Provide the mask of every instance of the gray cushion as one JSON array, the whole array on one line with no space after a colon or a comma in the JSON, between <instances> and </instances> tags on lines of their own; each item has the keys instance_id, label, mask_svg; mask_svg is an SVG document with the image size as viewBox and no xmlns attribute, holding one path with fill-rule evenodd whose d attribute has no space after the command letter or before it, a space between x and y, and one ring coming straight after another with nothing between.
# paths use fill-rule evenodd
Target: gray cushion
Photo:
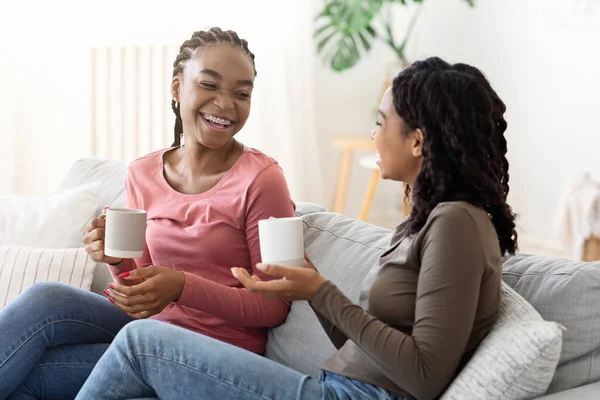
<instances>
[{"instance_id":1,"label":"gray cushion","mask_svg":"<svg viewBox=\"0 0 600 400\"><path fill-rule=\"evenodd\" d=\"M91 157L77 160L73 165L60 185L59 190L67 189L89 182L97 180L103 182L100 190L99 203L96 215L100 214L104 206L122 207L125 206L125 199L124 182L127 169L127 164L119 161L96 157Z\"/></svg>"},{"instance_id":2,"label":"gray cushion","mask_svg":"<svg viewBox=\"0 0 600 400\"><path fill-rule=\"evenodd\" d=\"M561 353L562 333L560 325L554 322L543 321L540 315L528 302L505 283L501 284L502 302L498 318L489 333L482 341L470 360L441 398L441 400L457 400L484 399L488 400L529 399L536 395L542 395L546 392L551 381Z\"/></svg>"},{"instance_id":3,"label":"gray cushion","mask_svg":"<svg viewBox=\"0 0 600 400\"><path fill-rule=\"evenodd\" d=\"M327 211L326 208L321 205L313 203L303 202L296 202L296 213L295 211L296 216L300 217L311 213L318 212L323 212Z\"/></svg>"},{"instance_id":4,"label":"gray cushion","mask_svg":"<svg viewBox=\"0 0 600 400\"><path fill-rule=\"evenodd\" d=\"M60 185L59 190L64 190L89 182L97 180L102 182L99 194L98 208L95 215L100 215L104 206L122 207L125 206L125 199L124 182L127 169L127 165L119 161L96 157L91 157L77 160L73 165ZM105 265L99 263L94 271L94 276L91 287L91 291L102 295L104 290L113 279Z\"/></svg>"},{"instance_id":5,"label":"gray cushion","mask_svg":"<svg viewBox=\"0 0 600 400\"><path fill-rule=\"evenodd\" d=\"M332 281L351 299L356 302L362 282L372 267L377 265L379 255L387 248L391 239L391 231L373 226L363 222L332 213L312 213L303 216L305 247L308 255L325 278ZM296 370L317 377L322 364L335 350L307 302L293 302L290 313L285 323L278 327L270 330L266 356Z\"/></svg>"},{"instance_id":6,"label":"gray cushion","mask_svg":"<svg viewBox=\"0 0 600 400\"><path fill-rule=\"evenodd\" d=\"M538 400L598 400L600 392L600 382L596 382L591 384L558 393L551 394L536 398Z\"/></svg>"},{"instance_id":7,"label":"gray cushion","mask_svg":"<svg viewBox=\"0 0 600 400\"><path fill-rule=\"evenodd\" d=\"M548 393L561 391L600 380L600 364L594 359L600 355L600 262L588 263L561 259L522 255L517 255L505 261L503 269L503 280L532 304L545 320L558 322L567 328L563 335L563 346L559 363Z\"/></svg>"}]
</instances>

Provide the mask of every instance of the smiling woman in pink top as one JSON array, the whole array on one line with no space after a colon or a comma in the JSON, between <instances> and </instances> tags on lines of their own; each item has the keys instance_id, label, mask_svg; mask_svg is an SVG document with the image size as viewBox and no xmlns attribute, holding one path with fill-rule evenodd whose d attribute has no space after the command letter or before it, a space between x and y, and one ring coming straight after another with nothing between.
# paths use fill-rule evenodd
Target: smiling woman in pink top
<instances>
[{"instance_id":1,"label":"smiling woman in pink top","mask_svg":"<svg viewBox=\"0 0 600 400\"><path fill-rule=\"evenodd\" d=\"M289 310L289 303L266 298L248 290L231 274L231 267L241 267L264 280L272 278L254 267L261 261L257 221L271 217L294 216L294 206L282 171L276 161L257 150L249 148L234 139L248 119L255 76L254 56L235 32L212 28L194 33L191 39L184 42L175 61L171 89L173 110L175 114L175 140L172 147L154 152L130 163L125 183L128 207L146 210L148 219L144 256L135 260L109 257L104 254L104 218L93 218L83 239L88 253L94 260L108 265L115 280L105 292L108 299L86 291L56 283L35 284L0 312L0 398L73 398L116 334L128 323L136 319L151 318L188 329L259 354L265 352L267 329L283 323Z\"/></svg>"}]
</instances>

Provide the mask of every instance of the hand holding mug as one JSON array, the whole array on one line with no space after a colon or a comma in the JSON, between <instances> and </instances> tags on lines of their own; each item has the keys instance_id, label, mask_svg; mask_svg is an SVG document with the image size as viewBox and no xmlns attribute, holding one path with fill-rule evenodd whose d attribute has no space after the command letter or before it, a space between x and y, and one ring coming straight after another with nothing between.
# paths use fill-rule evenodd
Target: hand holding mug
<instances>
[{"instance_id":1,"label":"hand holding mug","mask_svg":"<svg viewBox=\"0 0 600 400\"><path fill-rule=\"evenodd\" d=\"M122 258L106 256L105 251L105 232L106 220L102 217L94 217L85 228L85 233L83 238L83 242L85 245L85 250L93 261L101 263L116 264L122 261Z\"/></svg>"}]
</instances>

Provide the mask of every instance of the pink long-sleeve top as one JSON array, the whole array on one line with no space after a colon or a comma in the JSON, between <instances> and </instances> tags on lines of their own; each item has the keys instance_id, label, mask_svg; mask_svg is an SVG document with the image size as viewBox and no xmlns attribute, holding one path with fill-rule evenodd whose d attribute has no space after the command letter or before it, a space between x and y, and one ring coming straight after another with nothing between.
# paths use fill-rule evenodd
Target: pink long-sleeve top
<instances>
[{"instance_id":1,"label":"pink long-sleeve top","mask_svg":"<svg viewBox=\"0 0 600 400\"><path fill-rule=\"evenodd\" d=\"M275 160L256 150L246 147L242 155L216 186L206 192L191 195L178 192L169 185L164 176L163 155L168 149L155 152L136 160L130 164L125 184L128 207L147 210L146 248L143 257L133 260L126 260L116 267L108 266L116 280L122 272L149 265L164 266L185 272L185 284L181 297L152 318L186 328L257 353L264 353L267 339L267 328L277 326L284 322L289 310L289 303L268 299L248 291L231 274L231 266L243 267L264 280L273 279L255 268L261 260L259 244L258 221L262 219L293 216L295 209L282 170Z\"/></svg>"}]
</instances>

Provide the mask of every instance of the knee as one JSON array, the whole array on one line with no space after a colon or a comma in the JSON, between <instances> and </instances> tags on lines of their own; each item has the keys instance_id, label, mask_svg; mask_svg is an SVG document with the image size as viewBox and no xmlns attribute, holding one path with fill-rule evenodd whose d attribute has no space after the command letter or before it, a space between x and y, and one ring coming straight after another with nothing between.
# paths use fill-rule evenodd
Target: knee
<instances>
[{"instance_id":1,"label":"knee","mask_svg":"<svg viewBox=\"0 0 600 400\"><path fill-rule=\"evenodd\" d=\"M134 354L150 354L155 350L157 343L164 343L174 337L174 330L182 329L164 322L147 319L130 322L121 329L115 338L113 343L117 346L121 346L130 351Z\"/></svg>"},{"instance_id":2,"label":"knee","mask_svg":"<svg viewBox=\"0 0 600 400\"><path fill-rule=\"evenodd\" d=\"M144 346L151 341L155 342L160 335L159 333L164 324L170 326L163 322L147 319L142 320L136 320L129 323L122 328L117 335L114 340L117 344L124 344L130 348Z\"/></svg>"},{"instance_id":3,"label":"knee","mask_svg":"<svg viewBox=\"0 0 600 400\"><path fill-rule=\"evenodd\" d=\"M17 299L28 304L34 304L37 308L45 304L51 307L58 307L65 303L70 304L76 304L82 294L83 290L60 282L38 282L27 288Z\"/></svg>"},{"instance_id":4,"label":"knee","mask_svg":"<svg viewBox=\"0 0 600 400\"><path fill-rule=\"evenodd\" d=\"M74 288L66 284L58 282L37 282L32 285L22 292L21 296L33 299L40 300L45 300L47 301L56 296L70 291Z\"/></svg>"}]
</instances>

